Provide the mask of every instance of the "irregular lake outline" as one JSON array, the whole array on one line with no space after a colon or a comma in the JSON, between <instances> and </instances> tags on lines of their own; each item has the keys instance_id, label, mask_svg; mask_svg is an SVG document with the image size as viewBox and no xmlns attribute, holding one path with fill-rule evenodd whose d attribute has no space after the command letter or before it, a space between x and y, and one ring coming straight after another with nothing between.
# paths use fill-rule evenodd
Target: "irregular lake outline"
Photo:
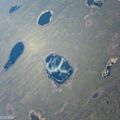
<instances>
[{"instance_id":1,"label":"irregular lake outline","mask_svg":"<svg viewBox=\"0 0 120 120\"><path fill-rule=\"evenodd\" d=\"M52 83L54 82L54 84L60 84L58 85L66 83L68 81L73 77L75 72L73 67L69 61L68 59L61 55L59 55L59 54L54 52L50 52L49 54L45 56L44 61L45 70L47 73L48 79L49 79L53 82ZM66 60L69 65L69 66L72 70L72 72L70 76L66 79L61 81L57 80L56 80L49 78L49 72L48 74L47 67L46 58L51 55L53 54L58 55L59 56ZM62 62L62 59L61 60ZM60 64L61 64L61 63L60 62Z\"/></svg>"}]
</instances>

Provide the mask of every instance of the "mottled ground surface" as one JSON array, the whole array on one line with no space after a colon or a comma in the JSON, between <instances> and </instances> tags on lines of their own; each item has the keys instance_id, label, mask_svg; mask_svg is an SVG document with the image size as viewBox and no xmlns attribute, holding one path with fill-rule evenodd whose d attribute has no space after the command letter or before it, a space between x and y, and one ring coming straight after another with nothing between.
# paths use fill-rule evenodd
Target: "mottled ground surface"
<instances>
[{"instance_id":1,"label":"mottled ground surface","mask_svg":"<svg viewBox=\"0 0 120 120\"><path fill-rule=\"evenodd\" d=\"M112 71L111 76L105 79L101 77L101 73L110 57L116 55L119 57L120 53L120 36L119 38L120 30L120 2L117 0L106 0L103 6L99 9L95 9L91 10L86 6L84 0L36 0L1 0L0 3L0 68L2 68L6 62L9 55L11 49L18 41L22 41L25 45L25 49L24 53L12 67L6 72L0 74L0 115L6 115L6 107L9 103L17 120L24 120L28 119L28 115L30 110L35 110L41 112L42 116L48 120L120 120L120 73L119 75L120 67L120 60L112 67ZM59 87L59 90L56 90L54 86L48 78L45 70L44 59L50 52L54 52L59 54L63 56L68 59L74 68L75 72L70 83L66 85ZM47 25L43 27L38 26L37 21L39 14L46 10L53 10L53 18L51 22ZM9 9L16 4L22 6L15 12L9 15Z\"/></svg>"}]
</instances>

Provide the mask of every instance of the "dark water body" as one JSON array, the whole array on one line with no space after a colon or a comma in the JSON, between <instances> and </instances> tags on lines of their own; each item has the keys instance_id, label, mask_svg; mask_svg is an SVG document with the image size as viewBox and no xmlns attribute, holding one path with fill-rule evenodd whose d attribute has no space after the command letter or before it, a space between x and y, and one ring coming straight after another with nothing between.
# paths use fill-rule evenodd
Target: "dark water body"
<instances>
[{"instance_id":1,"label":"dark water body","mask_svg":"<svg viewBox=\"0 0 120 120\"><path fill-rule=\"evenodd\" d=\"M111 74L111 66L107 66L105 69L105 73L107 74L103 74L103 77L106 78L110 76Z\"/></svg>"},{"instance_id":2,"label":"dark water body","mask_svg":"<svg viewBox=\"0 0 120 120\"><path fill-rule=\"evenodd\" d=\"M86 2L88 6L92 6L93 5L97 7L102 7L102 6L104 2L103 0L97 0L99 1L93 0L87 0Z\"/></svg>"},{"instance_id":3,"label":"dark water body","mask_svg":"<svg viewBox=\"0 0 120 120\"><path fill-rule=\"evenodd\" d=\"M73 73L73 69L67 60L67 59L62 56L59 55L54 53L52 53L48 55L45 60L46 66L46 70L49 78L53 80L54 80L54 82L61 84L65 82L65 81L70 79L70 78Z\"/></svg>"},{"instance_id":4,"label":"dark water body","mask_svg":"<svg viewBox=\"0 0 120 120\"><path fill-rule=\"evenodd\" d=\"M50 22L52 15L52 11L47 11L43 13L42 13L38 19L38 24L41 26L48 24Z\"/></svg>"},{"instance_id":5,"label":"dark water body","mask_svg":"<svg viewBox=\"0 0 120 120\"><path fill-rule=\"evenodd\" d=\"M109 77L111 74L111 66L107 66L106 70L108 70L108 73L106 77Z\"/></svg>"},{"instance_id":6,"label":"dark water body","mask_svg":"<svg viewBox=\"0 0 120 120\"><path fill-rule=\"evenodd\" d=\"M103 3L103 1L101 0L97 1L99 2L94 2L94 5L98 7L102 7Z\"/></svg>"},{"instance_id":7,"label":"dark water body","mask_svg":"<svg viewBox=\"0 0 120 120\"><path fill-rule=\"evenodd\" d=\"M87 0L86 2L88 6L90 6L94 4L94 0Z\"/></svg>"},{"instance_id":8,"label":"dark water body","mask_svg":"<svg viewBox=\"0 0 120 120\"><path fill-rule=\"evenodd\" d=\"M33 113L31 113L31 120L41 120Z\"/></svg>"},{"instance_id":9,"label":"dark water body","mask_svg":"<svg viewBox=\"0 0 120 120\"><path fill-rule=\"evenodd\" d=\"M7 71L14 63L15 65L15 63L17 60L22 54L24 50L24 44L21 42L19 42L16 44L15 45L12 49L10 53L9 58L7 62L4 67L4 70Z\"/></svg>"},{"instance_id":10,"label":"dark water body","mask_svg":"<svg viewBox=\"0 0 120 120\"><path fill-rule=\"evenodd\" d=\"M16 6L12 6L9 10L9 14L11 14L17 11L21 6L19 5L14 5Z\"/></svg>"}]
</instances>

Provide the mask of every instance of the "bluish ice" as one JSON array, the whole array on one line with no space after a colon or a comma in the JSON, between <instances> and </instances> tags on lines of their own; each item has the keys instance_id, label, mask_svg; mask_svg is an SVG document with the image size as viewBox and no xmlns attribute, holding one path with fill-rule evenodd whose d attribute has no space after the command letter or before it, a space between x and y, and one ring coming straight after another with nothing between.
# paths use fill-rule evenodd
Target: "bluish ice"
<instances>
[{"instance_id":1,"label":"bluish ice","mask_svg":"<svg viewBox=\"0 0 120 120\"><path fill-rule=\"evenodd\" d=\"M48 24L51 20L51 18L53 14L53 12L51 11L47 11L43 12L39 17L38 20L38 24L41 26Z\"/></svg>"},{"instance_id":2,"label":"bluish ice","mask_svg":"<svg viewBox=\"0 0 120 120\"><path fill-rule=\"evenodd\" d=\"M14 64L15 64L18 59L22 54L24 50L24 44L21 42L19 42L15 44L11 51L9 55L8 61L6 63L3 68L4 71L6 71Z\"/></svg>"},{"instance_id":3,"label":"bluish ice","mask_svg":"<svg viewBox=\"0 0 120 120\"><path fill-rule=\"evenodd\" d=\"M72 75L74 70L73 69L67 59L62 56L59 55L55 53L52 53L48 55L45 60L46 68L47 73L49 78L53 80L54 80L54 82L61 84L65 82L67 80L69 80Z\"/></svg>"},{"instance_id":4,"label":"bluish ice","mask_svg":"<svg viewBox=\"0 0 120 120\"><path fill-rule=\"evenodd\" d=\"M9 10L9 14L11 14L18 10L21 6L19 5L14 5L16 6L12 6Z\"/></svg>"},{"instance_id":5,"label":"bluish ice","mask_svg":"<svg viewBox=\"0 0 120 120\"><path fill-rule=\"evenodd\" d=\"M104 2L103 0L86 0L86 4L90 7L91 6L95 6L100 8L100 6L101 8Z\"/></svg>"}]
</instances>

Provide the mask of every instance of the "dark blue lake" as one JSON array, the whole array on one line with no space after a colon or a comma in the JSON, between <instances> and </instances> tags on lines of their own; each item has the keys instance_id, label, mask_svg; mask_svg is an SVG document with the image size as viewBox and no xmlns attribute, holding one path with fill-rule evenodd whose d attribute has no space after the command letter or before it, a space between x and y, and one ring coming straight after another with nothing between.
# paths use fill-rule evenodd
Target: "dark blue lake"
<instances>
[{"instance_id":1,"label":"dark blue lake","mask_svg":"<svg viewBox=\"0 0 120 120\"><path fill-rule=\"evenodd\" d=\"M67 59L62 56L59 55L54 53L52 53L48 55L45 60L46 68L47 73L49 78L53 80L54 80L54 82L61 84L65 82L67 80L69 80L73 73L73 69Z\"/></svg>"},{"instance_id":2,"label":"dark blue lake","mask_svg":"<svg viewBox=\"0 0 120 120\"><path fill-rule=\"evenodd\" d=\"M90 6L94 4L94 0L87 0L87 5Z\"/></svg>"},{"instance_id":3,"label":"dark blue lake","mask_svg":"<svg viewBox=\"0 0 120 120\"><path fill-rule=\"evenodd\" d=\"M97 7L102 7L102 6L104 2L103 0L87 0L86 2L88 6L92 6L93 5Z\"/></svg>"},{"instance_id":4,"label":"dark blue lake","mask_svg":"<svg viewBox=\"0 0 120 120\"><path fill-rule=\"evenodd\" d=\"M18 10L21 6L19 5L14 5L16 6L12 6L9 10L9 14L11 14Z\"/></svg>"},{"instance_id":5,"label":"dark blue lake","mask_svg":"<svg viewBox=\"0 0 120 120\"><path fill-rule=\"evenodd\" d=\"M15 44L10 53L9 56L8 60L4 67L5 72L6 71L14 64L15 64L15 63L17 60L22 54L24 50L24 44L21 42L17 42L19 43Z\"/></svg>"},{"instance_id":6,"label":"dark blue lake","mask_svg":"<svg viewBox=\"0 0 120 120\"><path fill-rule=\"evenodd\" d=\"M38 19L38 24L41 26L48 24L51 20L51 18L53 14L53 12L51 11L47 11L43 13L42 13Z\"/></svg>"}]
</instances>

